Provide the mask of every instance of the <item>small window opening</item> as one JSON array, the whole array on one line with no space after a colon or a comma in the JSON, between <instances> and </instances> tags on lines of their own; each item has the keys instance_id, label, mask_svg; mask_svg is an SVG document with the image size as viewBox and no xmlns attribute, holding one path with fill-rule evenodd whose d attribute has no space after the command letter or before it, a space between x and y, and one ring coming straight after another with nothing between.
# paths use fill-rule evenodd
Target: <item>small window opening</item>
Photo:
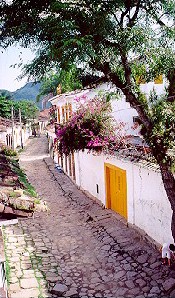
<instances>
[{"instance_id":1,"label":"small window opening","mask_svg":"<svg viewBox=\"0 0 175 298\"><path fill-rule=\"evenodd\" d=\"M99 186L100 185L96 184L96 189L98 195L99 193Z\"/></svg>"}]
</instances>

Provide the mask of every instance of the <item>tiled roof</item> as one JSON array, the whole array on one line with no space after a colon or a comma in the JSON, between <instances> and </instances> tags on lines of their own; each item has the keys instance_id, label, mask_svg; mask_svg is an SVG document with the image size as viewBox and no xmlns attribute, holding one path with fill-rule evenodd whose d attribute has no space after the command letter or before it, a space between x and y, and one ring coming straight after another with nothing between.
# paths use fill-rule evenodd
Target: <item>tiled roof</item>
<instances>
[{"instance_id":1,"label":"tiled roof","mask_svg":"<svg viewBox=\"0 0 175 298\"><path fill-rule=\"evenodd\" d=\"M10 127L11 127L12 123L13 122L9 119L4 118L0 117L0 126L4 126L5 128Z\"/></svg>"},{"instance_id":2,"label":"tiled roof","mask_svg":"<svg viewBox=\"0 0 175 298\"><path fill-rule=\"evenodd\" d=\"M49 113L49 109L45 109L45 110L40 111L38 118L40 120L48 120L50 117Z\"/></svg>"}]
</instances>

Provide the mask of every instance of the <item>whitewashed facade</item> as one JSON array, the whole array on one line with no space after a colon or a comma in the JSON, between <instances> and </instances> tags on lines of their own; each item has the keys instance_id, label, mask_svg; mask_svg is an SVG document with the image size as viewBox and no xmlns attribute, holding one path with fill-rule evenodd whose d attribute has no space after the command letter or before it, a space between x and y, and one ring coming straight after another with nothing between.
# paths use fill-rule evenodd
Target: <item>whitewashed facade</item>
<instances>
[{"instance_id":1,"label":"whitewashed facade","mask_svg":"<svg viewBox=\"0 0 175 298\"><path fill-rule=\"evenodd\" d=\"M32 135L31 123L30 122L24 125L20 126L20 124L19 123L15 123L13 126L13 130L11 120L9 120L3 119L3 124L4 125L0 125L0 140L6 145L14 149L15 149L18 147L24 146L29 137ZM5 122L6 124L5 126L4 124ZM13 135L13 139L12 137Z\"/></svg>"},{"instance_id":2,"label":"whitewashed facade","mask_svg":"<svg viewBox=\"0 0 175 298\"><path fill-rule=\"evenodd\" d=\"M77 185L88 192L93 196L97 198L106 206L106 199L105 164L108 163L126 171L127 191L127 221L143 230L152 238L157 242L161 244L167 241L173 241L171 231L171 221L172 211L163 184L160 173L156 166L143 162L138 163L122 158L103 155L95 155L87 151L83 152L81 151L75 154L75 172ZM98 186L98 194L97 191L97 184Z\"/></svg>"},{"instance_id":3,"label":"whitewashed facade","mask_svg":"<svg viewBox=\"0 0 175 298\"><path fill-rule=\"evenodd\" d=\"M148 235L157 242L161 244L168 241L173 241L171 230L171 222L172 210L165 191L159 170L153 165L143 162L137 163L128 159L117 156L97 155L90 153L85 150L85 152L76 152L73 157L62 157L60 163L60 157L55 150L54 159L63 169L67 175L71 177L80 188L85 190L94 197L98 198L104 206L108 207L107 196L107 186L105 170L105 164L108 164L126 173L126 193L127 215L125 216L128 222L140 228ZM69 112L66 112L66 118L64 113L70 104L73 111L76 110L76 104L75 98L84 95L90 99L102 92L115 90L108 84L104 84L94 89L87 89L80 92L73 92L56 96L50 100L51 104L56 105L59 110L59 116L57 113L57 118L58 122L66 121L69 117ZM129 103L125 101L124 97L120 97L112 102L112 114L117 121L126 123L126 133L138 136L138 130L132 129L134 122L134 118L138 116L136 111L130 107ZM158 95L164 93L165 81L158 84L153 83L141 84L141 88L143 92L148 95L151 90L155 90Z\"/></svg>"}]
</instances>

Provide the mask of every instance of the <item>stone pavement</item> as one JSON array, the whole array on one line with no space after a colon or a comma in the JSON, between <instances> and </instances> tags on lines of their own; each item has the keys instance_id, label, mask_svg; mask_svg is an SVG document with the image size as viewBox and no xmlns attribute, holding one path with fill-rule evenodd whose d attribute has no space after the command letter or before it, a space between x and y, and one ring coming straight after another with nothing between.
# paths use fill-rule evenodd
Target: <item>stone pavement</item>
<instances>
[{"instance_id":1,"label":"stone pavement","mask_svg":"<svg viewBox=\"0 0 175 298\"><path fill-rule=\"evenodd\" d=\"M21 166L25 169L29 179L36 189L40 197L47 202L49 208L47 212L36 213L34 218L19 220L18 224L12 226L4 227L3 231L6 245L6 254L10 277L9 292L9 297L14 298L58 297L85 298L95 297L112 298L134 297L138 298L151 297L175 297L175 271L161 264L160 253L147 242L132 228L128 228L121 218L109 210L104 209L78 189L66 175L57 171L54 167L53 161L47 156L47 140L45 136L30 140L26 149L21 155Z\"/></svg>"}]
</instances>

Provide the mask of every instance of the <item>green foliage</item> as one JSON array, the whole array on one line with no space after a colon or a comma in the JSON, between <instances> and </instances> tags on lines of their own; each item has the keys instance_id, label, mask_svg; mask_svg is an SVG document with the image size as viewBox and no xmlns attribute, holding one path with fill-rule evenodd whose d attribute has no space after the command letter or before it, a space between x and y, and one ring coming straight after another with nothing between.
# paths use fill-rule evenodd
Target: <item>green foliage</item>
<instances>
[{"instance_id":1,"label":"green foliage","mask_svg":"<svg viewBox=\"0 0 175 298\"><path fill-rule=\"evenodd\" d=\"M17 152L8 147L2 147L1 153L7 156L12 156L10 157L14 156L17 156Z\"/></svg>"},{"instance_id":2,"label":"green foliage","mask_svg":"<svg viewBox=\"0 0 175 298\"><path fill-rule=\"evenodd\" d=\"M152 110L152 118L154 123L154 127L152 131L152 138L156 137L157 139L159 138L161 142L163 139L163 144L164 150L173 149L175 144L175 103L171 104L171 103L165 101L164 98L160 98L155 102L153 103Z\"/></svg>"},{"instance_id":3,"label":"green foliage","mask_svg":"<svg viewBox=\"0 0 175 298\"><path fill-rule=\"evenodd\" d=\"M107 81L111 81L126 97L131 106L136 109L143 127L142 131L152 149L154 156L161 167L161 162L166 159L167 149L173 142L167 143L167 136L173 139L173 133L174 127L171 122L175 97L175 57L174 53L175 45L175 31L174 22L175 16L174 1L157 0L139 1L112 0L108 1L92 0L67 1L47 0L40 1L16 0L9 4L3 0L1 4L1 45L5 47L17 41L22 45L36 47L36 56L33 62L24 67L23 74L27 74L31 77L40 78L51 69L61 69L63 73L62 81L65 85L65 91L69 87L72 77L66 72L71 64L79 68L86 74L95 74ZM141 91L137 80L138 76L148 82L160 74L164 75L169 83L167 94L162 102L152 105ZM171 197L172 192L168 192Z\"/></svg>"},{"instance_id":4,"label":"green foliage","mask_svg":"<svg viewBox=\"0 0 175 298\"><path fill-rule=\"evenodd\" d=\"M38 196L34 188L28 181L27 177L23 171L24 170L20 169L18 163L14 160L12 160L12 166L13 170L18 176L18 178L20 182L23 186L25 190L25 193L30 196L35 197L37 198Z\"/></svg>"},{"instance_id":5,"label":"green foliage","mask_svg":"<svg viewBox=\"0 0 175 298\"><path fill-rule=\"evenodd\" d=\"M27 100L22 100L20 101L16 101L14 107L15 112L18 116L18 112L20 108L21 109L21 113L22 121L24 121L24 122L28 119L33 119L37 116L38 112L38 109L35 103Z\"/></svg>"},{"instance_id":6,"label":"green foliage","mask_svg":"<svg viewBox=\"0 0 175 298\"><path fill-rule=\"evenodd\" d=\"M37 100L39 100L41 96L50 94L51 93L52 95L56 95L56 90L59 84L60 86L61 84L61 89L62 93L71 91L77 89L81 89L82 87L82 85L78 77L79 75L78 71L76 67L72 65L72 66L69 67L68 70L59 70L56 72L48 72L45 76L41 82L40 92L38 96L37 95Z\"/></svg>"},{"instance_id":7,"label":"green foliage","mask_svg":"<svg viewBox=\"0 0 175 298\"><path fill-rule=\"evenodd\" d=\"M61 70L60 73L60 82L62 90L62 93L71 91L77 89L81 89L82 87L82 85L78 77L79 75L77 68L75 66L71 66L69 70Z\"/></svg>"},{"instance_id":8,"label":"green foliage","mask_svg":"<svg viewBox=\"0 0 175 298\"><path fill-rule=\"evenodd\" d=\"M21 101L16 101L8 100L5 98L1 96L0 97L0 116L4 118L11 118L11 109L13 106L14 110L14 114L15 118L19 120L19 109L21 109L21 113L22 121L24 122L28 119L32 119L36 117L38 110L38 109L34 103L30 101L25 100Z\"/></svg>"},{"instance_id":9,"label":"green foliage","mask_svg":"<svg viewBox=\"0 0 175 298\"><path fill-rule=\"evenodd\" d=\"M10 101L5 98L6 97L0 96L0 116L4 118L10 118L11 116L11 110L12 102L10 99Z\"/></svg>"},{"instance_id":10,"label":"green foliage","mask_svg":"<svg viewBox=\"0 0 175 298\"><path fill-rule=\"evenodd\" d=\"M22 45L36 47L36 57L33 62L24 67L24 75L27 74L31 77L38 78L44 77L41 89L40 95L51 93L55 94L56 86L61 83L63 92L71 91L81 86L78 77L76 67L71 65L77 65L88 74L92 74L94 72L100 76L106 75L106 80L113 80L113 72L117 75L122 83L128 83L126 77L126 73L124 65L124 56L128 58L129 67L131 68L130 81L133 83L127 86L137 93L138 87L136 83L136 77L141 76L147 81L151 80L160 73L167 75L168 70L174 65L174 53L173 46L174 40L170 34L174 30L169 26L163 25L162 16L166 15L171 20L173 20L174 12L172 1L154 1L150 0L145 2L141 1L94 1L87 1L81 0L73 2L69 1L59 2L55 0L49 1L43 1L41 5L36 2L29 2L26 0L22 2L18 0L11 5L2 1L2 45L5 46L19 40ZM104 64L108 63L108 70L104 72ZM54 69L54 73L47 75L49 69ZM119 89L122 84L118 84ZM59 69L58 73L55 69ZM113 82L117 85L117 81Z\"/></svg>"}]
</instances>

